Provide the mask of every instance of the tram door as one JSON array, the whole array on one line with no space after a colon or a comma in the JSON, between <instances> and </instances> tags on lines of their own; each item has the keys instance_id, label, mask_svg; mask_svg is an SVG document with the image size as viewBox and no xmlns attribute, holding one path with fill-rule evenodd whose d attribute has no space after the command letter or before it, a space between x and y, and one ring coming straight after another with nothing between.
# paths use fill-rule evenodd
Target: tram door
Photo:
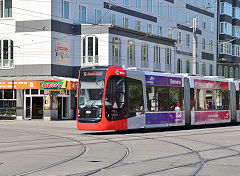
<instances>
[{"instance_id":1,"label":"tram door","mask_svg":"<svg viewBox=\"0 0 240 176\"><path fill-rule=\"evenodd\" d=\"M68 117L68 98L66 97L58 97L58 119L67 119Z\"/></svg>"}]
</instances>

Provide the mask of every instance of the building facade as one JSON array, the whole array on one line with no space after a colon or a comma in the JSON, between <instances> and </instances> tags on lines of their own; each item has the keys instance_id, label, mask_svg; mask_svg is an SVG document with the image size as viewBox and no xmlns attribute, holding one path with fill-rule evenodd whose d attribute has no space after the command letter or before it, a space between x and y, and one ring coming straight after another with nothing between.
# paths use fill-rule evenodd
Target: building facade
<instances>
[{"instance_id":1,"label":"building facade","mask_svg":"<svg viewBox=\"0 0 240 176\"><path fill-rule=\"evenodd\" d=\"M216 61L217 55L216 51L217 29L217 3L212 0L114 0L108 1L66 0L40 1L0 0L0 26L1 30L0 45L1 56L0 61L0 80L2 85L0 93L2 116L15 112L18 119L31 118L36 114L41 118L50 119L74 118L74 107L76 107L76 84L79 67L110 65L143 68L156 71L180 73L192 73L192 48L193 36L192 32L193 18L196 18L198 23L197 32L197 73L201 75L216 75ZM48 85L44 89L43 84ZM57 88L52 87L62 85Z\"/></svg>"},{"instance_id":2,"label":"building facade","mask_svg":"<svg viewBox=\"0 0 240 176\"><path fill-rule=\"evenodd\" d=\"M239 74L240 52L240 1L238 0L219 0L218 3L218 21L219 25L218 30L218 57L217 64L218 66L217 71L219 76L222 76L230 78L239 78Z\"/></svg>"}]
</instances>

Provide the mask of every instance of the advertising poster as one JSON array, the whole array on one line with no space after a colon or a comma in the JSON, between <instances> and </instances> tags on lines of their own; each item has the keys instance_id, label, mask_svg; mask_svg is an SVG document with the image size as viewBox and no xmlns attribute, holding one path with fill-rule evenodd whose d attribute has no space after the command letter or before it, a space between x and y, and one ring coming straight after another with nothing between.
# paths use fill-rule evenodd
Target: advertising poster
<instances>
[{"instance_id":1,"label":"advertising poster","mask_svg":"<svg viewBox=\"0 0 240 176\"><path fill-rule=\"evenodd\" d=\"M57 110L58 108L58 99L57 95L53 95L52 100L52 109Z\"/></svg>"},{"instance_id":2,"label":"advertising poster","mask_svg":"<svg viewBox=\"0 0 240 176\"><path fill-rule=\"evenodd\" d=\"M147 125L152 124L179 124L183 123L183 111L179 111L179 112L160 113L146 113L146 123Z\"/></svg>"},{"instance_id":3,"label":"advertising poster","mask_svg":"<svg viewBox=\"0 0 240 176\"><path fill-rule=\"evenodd\" d=\"M44 95L44 109L46 110L50 109L50 95Z\"/></svg>"},{"instance_id":4,"label":"advertising poster","mask_svg":"<svg viewBox=\"0 0 240 176\"><path fill-rule=\"evenodd\" d=\"M195 112L195 122L204 122L219 121L229 121L230 119L230 111L210 111L206 112Z\"/></svg>"},{"instance_id":5,"label":"advertising poster","mask_svg":"<svg viewBox=\"0 0 240 176\"><path fill-rule=\"evenodd\" d=\"M65 42L63 42L57 41L56 44L56 62L60 64L70 64L70 56L69 43Z\"/></svg>"}]
</instances>

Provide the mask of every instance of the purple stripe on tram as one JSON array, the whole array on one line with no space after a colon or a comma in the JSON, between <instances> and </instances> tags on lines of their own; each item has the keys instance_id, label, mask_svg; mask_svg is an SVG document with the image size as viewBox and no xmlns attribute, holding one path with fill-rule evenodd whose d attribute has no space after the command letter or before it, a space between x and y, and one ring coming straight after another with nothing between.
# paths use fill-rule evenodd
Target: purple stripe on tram
<instances>
[{"instance_id":1,"label":"purple stripe on tram","mask_svg":"<svg viewBox=\"0 0 240 176\"><path fill-rule=\"evenodd\" d=\"M182 87L182 78L176 77L171 77L159 76L149 75L145 75L146 80L146 84L149 85L154 85L165 86L178 87Z\"/></svg>"},{"instance_id":2,"label":"purple stripe on tram","mask_svg":"<svg viewBox=\"0 0 240 176\"><path fill-rule=\"evenodd\" d=\"M170 113L146 113L146 125L155 124L167 124L169 123L174 124L183 123L183 112L172 112Z\"/></svg>"}]
</instances>

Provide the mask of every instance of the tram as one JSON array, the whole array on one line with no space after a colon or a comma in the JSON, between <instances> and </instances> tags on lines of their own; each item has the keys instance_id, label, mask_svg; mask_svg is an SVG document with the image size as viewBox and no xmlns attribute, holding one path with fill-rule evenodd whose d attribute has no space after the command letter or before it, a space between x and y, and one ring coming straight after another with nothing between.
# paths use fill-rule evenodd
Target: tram
<instances>
[{"instance_id":1,"label":"tram","mask_svg":"<svg viewBox=\"0 0 240 176\"><path fill-rule=\"evenodd\" d=\"M115 130L115 131L132 129L165 127L176 126L186 126L207 124L228 123L240 121L240 117L239 103L239 82L218 77L190 76L186 74L180 74L140 71L136 71L114 66L106 67L97 67L81 68L79 75L79 84L77 114L77 128L80 130L95 130L99 131L110 130ZM236 102L236 95L238 95L238 99Z\"/></svg>"}]
</instances>

